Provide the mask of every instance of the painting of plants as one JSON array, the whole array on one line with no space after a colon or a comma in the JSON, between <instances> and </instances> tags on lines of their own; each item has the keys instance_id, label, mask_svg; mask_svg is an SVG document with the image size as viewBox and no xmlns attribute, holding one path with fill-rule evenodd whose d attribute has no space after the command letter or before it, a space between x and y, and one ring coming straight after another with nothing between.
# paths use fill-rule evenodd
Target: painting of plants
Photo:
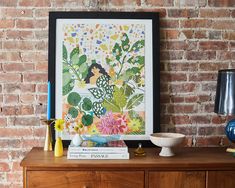
<instances>
[{"instance_id":1,"label":"painting of plants","mask_svg":"<svg viewBox=\"0 0 235 188\"><path fill-rule=\"evenodd\" d=\"M83 134L95 134L108 135L112 134L131 135L144 135L146 130L145 119L145 28L143 24L65 24L63 28L63 32L62 59L62 81L63 119L68 122L74 122L74 125L79 125L79 132Z\"/></svg>"}]
</instances>

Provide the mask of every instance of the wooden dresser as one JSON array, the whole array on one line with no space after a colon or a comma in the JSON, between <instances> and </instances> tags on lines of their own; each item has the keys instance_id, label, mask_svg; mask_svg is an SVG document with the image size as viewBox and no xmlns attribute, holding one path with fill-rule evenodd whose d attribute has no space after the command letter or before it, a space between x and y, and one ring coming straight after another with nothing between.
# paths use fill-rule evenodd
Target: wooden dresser
<instances>
[{"instance_id":1,"label":"wooden dresser","mask_svg":"<svg viewBox=\"0 0 235 188\"><path fill-rule=\"evenodd\" d=\"M235 158L231 154L225 152L226 148L181 148L176 151L176 156L168 158L159 157L156 153L160 152L158 148L150 148L146 149L148 156L140 158L133 155L133 149L129 149L131 156L131 160L67 160L65 156L61 158L54 158L53 152L44 152L42 148L33 148L22 161L21 164L24 170L24 187L31 188L106 188L235 188Z\"/></svg>"}]
</instances>

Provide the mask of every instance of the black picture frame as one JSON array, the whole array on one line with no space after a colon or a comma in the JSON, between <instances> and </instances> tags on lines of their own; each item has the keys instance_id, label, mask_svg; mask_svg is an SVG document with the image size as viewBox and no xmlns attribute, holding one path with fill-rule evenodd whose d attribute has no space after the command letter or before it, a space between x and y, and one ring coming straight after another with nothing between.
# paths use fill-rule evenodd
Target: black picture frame
<instances>
[{"instance_id":1,"label":"black picture frame","mask_svg":"<svg viewBox=\"0 0 235 188\"><path fill-rule=\"evenodd\" d=\"M50 102L51 110L51 118L55 118L56 110L56 101L55 103L56 95L56 33L57 19L139 19L143 20L148 19L152 20L152 63L153 61L152 69L153 81L152 85L153 89L153 100L152 98L153 106L153 123L152 132L160 132L160 52L159 21L159 13L155 12L49 12L49 32L48 45L49 43L48 58L49 62L48 69L48 80L51 84L51 104ZM145 147L154 146L149 140L125 140L129 148L130 147L137 147L138 143L142 143L142 146ZM52 129L53 147L55 143L55 130L53 125ZM64 147L68 147L70 143L70 140L63 140Z\"/></svg>"}]
</instances>

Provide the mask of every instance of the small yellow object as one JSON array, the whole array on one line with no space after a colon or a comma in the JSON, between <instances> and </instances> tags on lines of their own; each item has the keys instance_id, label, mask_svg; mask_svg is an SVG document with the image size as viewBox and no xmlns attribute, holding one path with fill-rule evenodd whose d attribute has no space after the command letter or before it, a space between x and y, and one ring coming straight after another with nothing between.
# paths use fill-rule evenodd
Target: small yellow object
<instances>
[{"instance_id":1,"label":"small yellow object","mask_svg":"<svg viewBox=\"0 0 235 188\"><path fill-rule=\"evenodd\" d=\"M62 137L58 137L56 140L54 151L54 155L55 157L59 157L63 156L63 144L61 138Z\"/></svg>"},{"instance_id":2,"label":"small yellow object","mask_svg":"<svg viewBox=\"0 0 235 188\"><path fill-rule=\"evenodd\" d=\"M227 152L235 153L235 148L227 148L226 151Z\"/></svg>"},{"instance_id":3,"label":"small yellow object","mask_svg":"<svg viewBox=\"0 0 235 188\"><path fill-rule=\"evenodd\" d=\"M146 153L142 147L142 145L143 144L139 143L138 147L134 152L135 156L142 157L146 156Z\"/></svg>"}]
</instances>

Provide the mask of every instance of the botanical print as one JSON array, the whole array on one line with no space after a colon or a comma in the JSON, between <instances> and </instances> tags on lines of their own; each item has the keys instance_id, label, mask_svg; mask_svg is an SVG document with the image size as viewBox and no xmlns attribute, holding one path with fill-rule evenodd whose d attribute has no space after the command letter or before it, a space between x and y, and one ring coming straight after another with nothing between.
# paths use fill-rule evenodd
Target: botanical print
<instances>
[{"instance_id":1,"label":"botanical print","mask_svg":"<svg viewBox=\"0 0 235 188\"><path fill-rule=\"evenodd\" d=\"M62 118L65 119L67 131L71 134L76 132L78 128L81 134L93 134L110 135L114 134L127 135L145 135L146 131L145 118L145 25L136 23L124 24L120 24L104 23L100 24L84 23L80 24L68 23L64 23L62 29L63 34L62 55L63 62L62 71L62 78L63 82L62 91L63 95L62 100L63 107Z\"/></svg>"}]
</instances>

